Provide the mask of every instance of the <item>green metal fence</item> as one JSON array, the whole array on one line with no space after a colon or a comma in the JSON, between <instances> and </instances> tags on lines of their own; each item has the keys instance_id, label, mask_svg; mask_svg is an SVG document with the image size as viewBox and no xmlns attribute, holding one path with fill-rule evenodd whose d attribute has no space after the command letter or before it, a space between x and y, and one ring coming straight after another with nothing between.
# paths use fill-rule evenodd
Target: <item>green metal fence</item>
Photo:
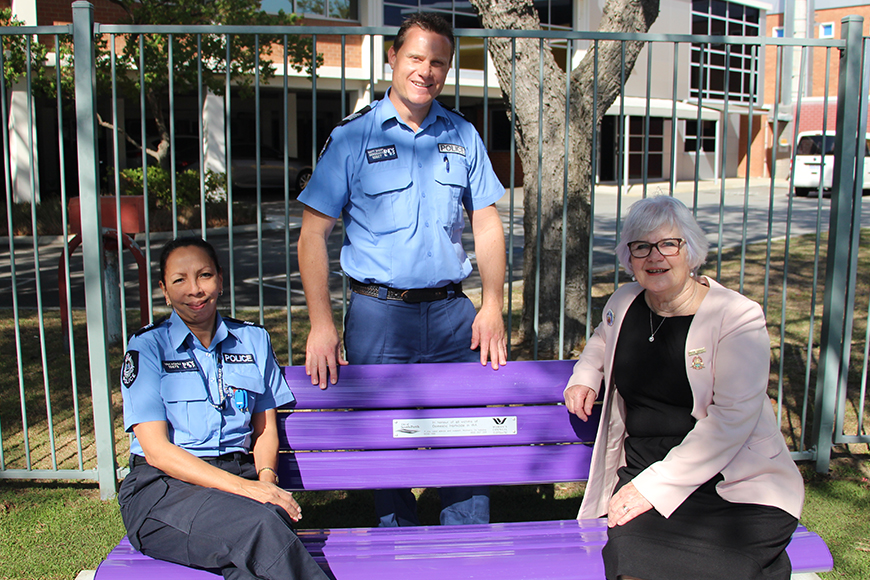
<instances>
[{"instance_id":1,"label":"green metal fence","mask_svg":"<svg viewBox=\"0 0 870 580\"><path fill-rule=\"evenodd\" d=\"M15 86L0 78L3 128L24 117L26 132L3 131L7 227L13 233L23 220L13 206L14 197L29 187L31 230L41 224L56 193L62 227L71 223L69 200L78 194L80 238L10 235L0 249L0 307L7 332L6 351L17 353L0 378L0 478L96 479L105 498L115 493L127 441L119 421L118 366L126 337L140 320L151 320L164 313L153 283L156 254L164 242L189 228L181 208L181 163L197 166L198 233L215 244L226 258L230 314L254 315L288 340L279 355L288 365L299 359L301 296L295 252L299 213L289 151L298 150L297 166L313 165L329 130L317 122L352 113L354 100L377 98L390 83L380 48L396 29L357 27L126 26L94 24L91 4L76 1L71 26L1 28L3 45L20 39L30 55L32 40L52 38L56 57L49 69L59 87L71 78L73 94L55 90L54 100L27 97L24 116L9 109L21 96L36 94L37 75L29 67ZM678 196L695 211L715 250L705 271L764 304L773 345L771 391L794 457L826 470L834 444L870 442L865 432L868 312L866 297L855 296L863 272L860 255L861 201L867 102L870 46L861 34L861 18L844 18L842 39L817 40L548 31L458 30L457 60L449 81L454 107L472 103L483 138L502 152L508 194L500 204L508 242L508 297L537 280L521 279L523 239L539 232L523 230L523 199L537 196L535 185L517 183L515 132L498 133L502 104L485 58L473 65L472 49L486 52L492 39L531 40L558 46L566 55L608 41L643 41L647 47L645 88L629 90L627 77L620 80L622 96L605 126L588 128L595 134L592 166L599 176L587 194L591 209L588 308L583 315L595 325L600 319L600 296L622 283L613 253L623 215L634 199L659 192ZM227 67L222 74L226 179L226 224L207 228L206 154L201 113L209 97L204 79L212 62L199 61L195 88L178 92L173 85L180 56L170 49L165 63L138 62L125 69L116 59L124 45L159 36L221 43L228 53L241 35L277 36L282 55L295 38L311 39L313 47L340 46L340 65L315 63L312 76L292 74L286 56L274 63L284 73L269 81L254 73L248 97L238 97L238 76ZM794 114L786 133L793 138L800 130L801 94L809 81L801 72L794 109L763 101L763 72L768 50L774 54L777 95L790 52L803 63L821 53L827 61L825 103L831 85L837 83L836 158L831 196L799 199L773 155L769 176L752 179L752 155L747 156L741 177L725 176L735 164L736 136L730 129L733 115L746 116L749 134L769 116L779 138L780 117ZM166 71L165 112L171 134L169 232L156 232L153 210L156 187L146 169L155 163L142 151L127 155L127 137L147 145L151 135L146 110L147 73L154 65ZM125 165L146 168L142 180L141 231L125 235L105 222L124 223L121 173ZM688 58L699 58L702 81L709 90L719 54L726 96L731 81L759 88L739 102L714 99L701 88L687 101ZM282 158L282 184L266 184L264 132L268 131ZM658 58L668 63L666 110L651 79ZM254 186L243 188L235 184L241 167L232 160L254 157ZM23 134L29 181L11 163L13 149L21 150ZM240 127L255 134L251 151L232 147ZM197 148L187 159L180 158L184 124ZM97 62L94 33L111 47L107 62ZM347 291L334 253L336 305ZM140 83L139 98L121 97L121 85L131 79ZM306 111L291 117L287 104L304 100ZM719 121L714 137L703 132L711 114ZM347 64L352 47L361 54L362 67ZM57 128L57 147L45 147L50 128ZM57 184L51 195L40 187L40 177ZM519 313L512 300L507 300L509 324ZM731 75L732 57L743 59L737 76ZM97 76L105 71L109 89L98 89ZM722 171L705 177L702 160ZM831 62L839 61L839 78L833 79ZM695 160L692 168L677 167L687 157ZM73 62L58 46L72 46ZM291 135L292 123L307 127Z\"/></svg>"}]
</instances>

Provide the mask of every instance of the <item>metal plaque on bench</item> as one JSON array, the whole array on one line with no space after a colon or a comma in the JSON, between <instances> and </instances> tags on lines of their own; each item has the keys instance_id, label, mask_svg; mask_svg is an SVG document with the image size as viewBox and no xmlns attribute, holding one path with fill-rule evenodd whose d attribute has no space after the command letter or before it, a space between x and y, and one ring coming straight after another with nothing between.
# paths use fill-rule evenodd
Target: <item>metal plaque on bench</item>
<instances>
[{"instance_id":1,"label":"metal plaque on bench","mask_svg":"<svg viewBox=\"0 0 870 580\"><path fill-rule=\"evenodd\" d=\"M499 416L493 417L430 418L420 419L393 419L393 438L399 438L454 437L473 436L508 435L517 435L517 416Z\"/></svg>"}]
</instances>

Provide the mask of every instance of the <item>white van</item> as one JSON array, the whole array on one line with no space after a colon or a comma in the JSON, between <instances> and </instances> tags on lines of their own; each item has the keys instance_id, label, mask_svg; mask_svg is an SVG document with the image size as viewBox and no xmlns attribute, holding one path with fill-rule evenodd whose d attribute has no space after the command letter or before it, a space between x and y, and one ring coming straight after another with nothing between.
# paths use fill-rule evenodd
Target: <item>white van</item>
<instances>
[{"instance_id":1,"label":"white van","mask_svg":"<svg viewBox=\"0 0 870 580\"><path fill-rule=\"evenodd\" d=\"M812 191L817 191L820 184L820 176L822 172L822 157L823 135L822 131L811 131L798 134L792 174L795 196L806 196ZM829 191L832 185L834 170L834 158L833 154L835 137L835 133L824 133L824 189ZM863 195L870 194L870 159L865 159L864 164ZM870 134L867 134L867 141L865 145L865 158L870 154Z\"/></svg>"}]
</instances>

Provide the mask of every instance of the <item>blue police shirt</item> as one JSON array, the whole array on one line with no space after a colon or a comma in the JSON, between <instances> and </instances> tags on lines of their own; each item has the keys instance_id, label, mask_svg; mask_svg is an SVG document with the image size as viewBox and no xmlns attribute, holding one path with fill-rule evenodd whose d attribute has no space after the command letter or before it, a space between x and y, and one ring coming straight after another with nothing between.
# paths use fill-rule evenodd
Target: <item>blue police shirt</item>
<instances>
[{"instance_id":1,"label":"blue police shirt","mask_svg":"<svg viewBox=\"0 0 870 580\"><path fill-rule=\"evenodd\" d=\"M459 114L446 109L436 101L416 133L402 121L390 99L386 97L344 120L330 135L309 183L298 199L311 208L334 218L343 217L346 235L341 254L341 267L351 277L364 283L376 283L402 289L442 286L465 279L473 269L460 241L465 221L461 209L476 210L489 206L502 197L505 190L495 174L482 141L475 128Z\"/></svg>"},{"instance_id":2,"label":"blue police shirt","mask_svg":"<svg viewBox=\"0 0 870 580\"><path fill-rule=\"evenodd\" d=\"M251 415L295 401L275 358L268 333L260 326L217 316L215 336L208 349L204 347L174 311L171 316L161 322L145 327L134 335L129 342L121 374L125 429L130 432L135 424L151 421L167 421L170 442L199 457L212 457L226 453L251 451ZM144 455L136 437L131 441L131 453ZM219 386L221 375L224 387L222 395Z\"/></svg>"}]
</instances>

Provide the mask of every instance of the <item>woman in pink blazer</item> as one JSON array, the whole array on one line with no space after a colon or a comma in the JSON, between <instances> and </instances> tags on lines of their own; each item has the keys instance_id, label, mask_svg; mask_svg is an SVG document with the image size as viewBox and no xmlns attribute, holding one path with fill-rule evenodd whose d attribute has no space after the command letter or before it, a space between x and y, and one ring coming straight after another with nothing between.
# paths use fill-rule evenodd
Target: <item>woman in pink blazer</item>
<instances>
[{"instance_id":1,"label":"woman in pink blazer","mask_svg":"<svg viewBox=\"0 0 870 580\"><path fill-rule=\"evenodd\" d=\"M608 517L609 538L603 553L607 578L652 580L709 579L789 579L791 568L785 549L797 524L803 501L803 481L788 451L767 394L770 360L770 345L763 311L757 303L697 273L708 252L707 239L685 205L671 196L641 199L630 208L616 251L622 264L636 282L621 286L605 305L603 320L582 352L564 394L568 409L586 421L602 387L606 391L588 483L578 518Z\"/></svg>"}]
</instances>

